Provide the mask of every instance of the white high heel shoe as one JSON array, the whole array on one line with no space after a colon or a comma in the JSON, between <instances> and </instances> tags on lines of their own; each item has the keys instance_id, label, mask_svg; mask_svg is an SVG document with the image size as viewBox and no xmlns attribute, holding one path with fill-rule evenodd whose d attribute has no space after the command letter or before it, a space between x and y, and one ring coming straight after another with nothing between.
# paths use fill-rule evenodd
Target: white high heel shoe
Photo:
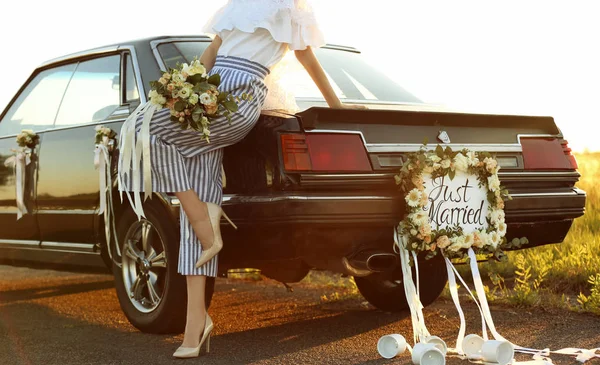
<instances>
[{"instance_id":1,"label":"white high heel shoe","mask_svg":"<svg viewBox=\"0 0 600 365\"><path fill-rule=\"evenodd\" d=\"M211 318L207 313L204 330L200 341L198 346L194 348L183 347L179 347L173 355L173 357L180 358L191 358L198 357L203 344L206 342L206 353L209 353L210 347L210 339L212 330L214 326Z\"/></svg>"},{"instance_id":2,"label":"white high heel shoe","mask_svg":"<svg viewBox=\"0 0 600 365\"><path fill-rule=\"evenodd\" d=\"M220 230L220 226L221 216L224 216L229 223L237 230L237 226L232 222L219 205L212 203L206 203L214 237L212 246L210 248L202 250L200 257L197 261L195 267L199 268L205 264L209 261L216 255L217 255L222 248L223 247L223 243Z\"/></svg>"}]
</instances>

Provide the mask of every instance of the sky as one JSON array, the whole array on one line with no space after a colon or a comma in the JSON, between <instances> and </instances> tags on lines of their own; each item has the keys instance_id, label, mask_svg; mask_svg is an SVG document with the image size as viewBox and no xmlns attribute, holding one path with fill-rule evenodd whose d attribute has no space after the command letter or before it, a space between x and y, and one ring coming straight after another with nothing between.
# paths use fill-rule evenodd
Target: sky
<instances>
[{"instance_id":1,"label":"sky","mask_svg":"<svg viewBox=\"0 0 600 365\"><path fill-rule=\"evenodd\" d=\"M477 0L428 1L384 0L313 0L312 3L328 43L353 46L361 50L366 60L423 101L460 110L500 114L552 115L575 151L600 151L600 51L600 26L594 1L512 0L495 1ZM204 23L225 0L199 1L192 17L190 12L156 0L135 1L109 0L93 3L69 0L35 1L13 1L3 4L3 14L13 14L2 18L0 28L3 50L0 58L3 86L0 90L0 109L5 106L36 66L44 61L66 54L122 41L158 35L199 34Z\"/></svg>"}]
</instances>

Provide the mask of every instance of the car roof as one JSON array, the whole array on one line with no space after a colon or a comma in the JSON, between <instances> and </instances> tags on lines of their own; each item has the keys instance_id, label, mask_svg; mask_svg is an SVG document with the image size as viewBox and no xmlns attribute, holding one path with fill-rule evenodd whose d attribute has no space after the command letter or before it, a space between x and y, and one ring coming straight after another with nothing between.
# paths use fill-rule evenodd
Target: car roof
<instances>
[{"instance_id":1,"label":"car roof","mask_svg":"<svg viewBox=\"0 0 600 365\"><path fill-rule=\"evenodd\" d=\"M182 40L186 39L204 41L210 41L213 39L207 35L198 34L200 35L169 35L157 36L138 39L116 43L89 49L51 59L44 62L37 68L46 67L50 65L67 61L72 59L103 52L109 49L119 50L119 48L132 47L137 49L149 46L152 42L159 41ZM341 45L331 44L327 44L322 48L334 49L360 53L356 48Z\"/></svg>"}]
</instances>

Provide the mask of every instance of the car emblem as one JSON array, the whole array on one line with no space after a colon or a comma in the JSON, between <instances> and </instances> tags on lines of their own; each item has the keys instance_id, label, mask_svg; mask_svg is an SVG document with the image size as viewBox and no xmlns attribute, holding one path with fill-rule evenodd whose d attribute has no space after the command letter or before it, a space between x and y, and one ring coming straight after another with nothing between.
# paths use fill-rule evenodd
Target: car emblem
<instances>
[{"instance_id":1,"label":"car emblem","mask_svg":"<svg viewBox=\"0 0 600 365\"><path fill-rule=\"evenodd\" d=\"M446 131L439 131L439 133L437 137L441 142L447 144L451 143L450 137Z\"/></svg>"}]
</instances>

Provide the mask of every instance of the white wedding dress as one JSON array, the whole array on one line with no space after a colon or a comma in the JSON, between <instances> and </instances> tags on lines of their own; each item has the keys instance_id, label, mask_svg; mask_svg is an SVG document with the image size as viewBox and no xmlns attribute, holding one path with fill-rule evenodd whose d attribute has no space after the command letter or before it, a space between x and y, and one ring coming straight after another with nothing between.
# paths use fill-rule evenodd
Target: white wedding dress
<instances>
[{"instance_id":1,"label":"white wedding dress","mask_svg":"<svg viewBox=\"0 0 600 365\"><path fill-rule=\"evenodd\" d=\"M309 47L318 48L325 44L324 38L312 9L306 0L229 0L207 23L202 30L207 33L218 34L224 41L218 52L218 55L239 57L252 60L261 64L270 69L270 73L264 81L269 91L262 110L281 110L293 113L298 110L294 94L280 81L290 67L291 57L285 57L290 50L303 50Z\"/></svg>"}]
</instances>

